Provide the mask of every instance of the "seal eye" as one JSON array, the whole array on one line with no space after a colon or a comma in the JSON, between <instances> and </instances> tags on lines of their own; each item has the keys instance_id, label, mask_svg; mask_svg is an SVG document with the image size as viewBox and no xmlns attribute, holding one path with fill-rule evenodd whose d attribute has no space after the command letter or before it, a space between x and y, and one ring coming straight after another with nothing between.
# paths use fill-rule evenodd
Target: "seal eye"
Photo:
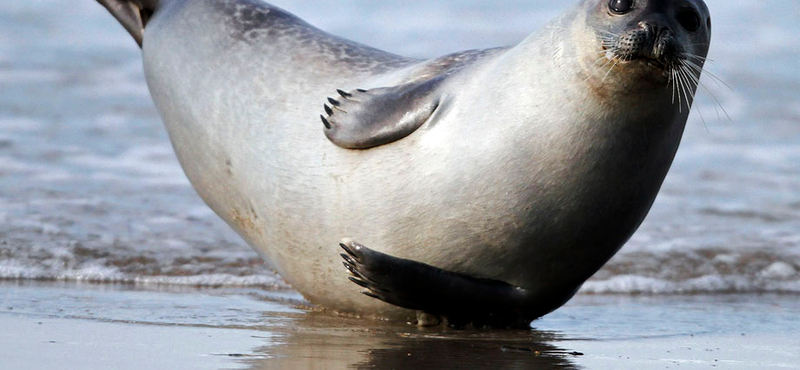
<instances>
[{"instance_id":1,"label":"seal eye","mask_svg":"<svg viewBox=\"0 0 800 370\"><path fill-rule=\"evenodd\" d=\"M633 8L633 0L610 0L609 4L609 8L611 13L619 15L627 13Z\"/></svg>"},{"instance_id":2,"label":"seal eye","mask_svg":"<svg viewBox=\"0 0 800 370\"><path fill-rule=\"evenodd\" d=\"M697 13L693 10L689 8L681 9L677 15L677 20L686 30L690 32L694 32L698 30L700 26L701 22L699 17Z\"/></svg>"}]
</instances>

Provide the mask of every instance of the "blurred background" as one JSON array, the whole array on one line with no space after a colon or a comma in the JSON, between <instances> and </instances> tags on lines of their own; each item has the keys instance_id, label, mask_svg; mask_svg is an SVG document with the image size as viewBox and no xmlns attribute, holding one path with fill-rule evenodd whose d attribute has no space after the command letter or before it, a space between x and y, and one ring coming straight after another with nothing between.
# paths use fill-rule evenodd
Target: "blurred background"
<instances>
[{"instance_id":1,"label":"blurred background","mask_svg":"<svg viewBox=\"0 0 800 370\"><path fill-rule=\"evenodd\" d=\"M122 27L94 0L29 0L0 1L0 279L30 279L184 285L285 287L284 283L197 197L181 171L148 93L142 71L140 51ZM707 69L731 88L705 74L676 161L647 220L620 253L582 288L584 293L657 293L800 292L800 61L800 1L776 0L767 3L706 0L712 14L713 34ZM304 1L277 0L272 2L329 32L396 53L417 57L432 57L459 50L515 44L572 3L534 0L480 1L340 1L326 0Z\"/></svg>"}]
</instances>

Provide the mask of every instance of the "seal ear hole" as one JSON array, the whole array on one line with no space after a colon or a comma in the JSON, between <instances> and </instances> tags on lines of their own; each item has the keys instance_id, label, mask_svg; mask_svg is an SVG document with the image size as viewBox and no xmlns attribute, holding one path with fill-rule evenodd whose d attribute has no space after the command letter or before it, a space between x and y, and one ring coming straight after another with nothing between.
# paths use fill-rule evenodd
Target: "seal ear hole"
<instances>
[{"instance_id":1,"label":"seal ear hole","mask_svg":"<svg viewBox=\"0 0 800 370\"><path fill-rule=\"evenodd\" d=\"M616 15L620 15L625 14L629 12L633 9L633 0L610 0L608 6L610 13Z\"/></svg>"},{"instance_id":2,"label":"seal ear hole","mask_svg":"<svg viewBox=\"0 0 800 370\"><path fill-rule=\"evenodd\" d=\"M711 17L707 18L707 23L706 21L707 27L710 31L711 27L711 18L709 18Z\"/></svg>"},{"instance_id":3,"label":"seal ear hole","mask_svg":"<svg viewBox=\"0 0 800 370\"><path fill-rule=\"evenodd\" d=\"M699 16L696 11L690 8L682 8L678 13L676 18L679 23L685 29L690 32L694 32L698 30L700 26L701 22Z\"/></svg>"}]
</instances>

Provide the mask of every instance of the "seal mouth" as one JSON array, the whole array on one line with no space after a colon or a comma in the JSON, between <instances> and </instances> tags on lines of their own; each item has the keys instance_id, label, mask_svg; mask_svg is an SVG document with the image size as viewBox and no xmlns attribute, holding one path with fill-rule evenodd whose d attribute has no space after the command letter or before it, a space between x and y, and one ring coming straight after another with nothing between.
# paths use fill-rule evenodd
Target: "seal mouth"
<instances>
[{"instance_id":1,"label":"seal mouth","mask_svg":"<svg viewBox=\"0 0 800 370\"><path fill-rule=\"evenodd\" d=\"M602 47L602 51L606 58L612 61L620 63L632 63L637 62L654 69L665 71L670 70L669 66L674 64L677 60L682 59L677 55L667 58L658 58L650 56L639 55L621 54L618 51L603 44Z\"/></svg>"}]
</instances>

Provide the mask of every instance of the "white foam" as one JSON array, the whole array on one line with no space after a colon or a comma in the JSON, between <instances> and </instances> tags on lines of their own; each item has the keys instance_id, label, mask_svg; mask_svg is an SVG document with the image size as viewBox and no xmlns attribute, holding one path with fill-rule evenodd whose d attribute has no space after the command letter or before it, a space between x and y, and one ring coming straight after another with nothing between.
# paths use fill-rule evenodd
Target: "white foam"
<instances>
[{"instance_id":1,"label":"white foam","mask_svg":"<svg viewBox=\"0 0 800 370\"><path fill-rule=\"evenodd\" d=\"M42 280L65 281L100 283L116 283L149 285L216 286L243 287L257 287L275 289L287 289L291 288L281 278L275 275L249 275L241 276L229 274L210 274L179 276L140 276L124 274L117 269L111 267L93 264L74 270L59 270L53 266L46 266L34 267L18 263L14 261L2 260L0 264L0 280Z\"/></svg>"},{"instance_id":2,"label":"white foam","mask_svg":"<svg viewBox=\"0 0 800 370\"><path fill-rule=\"evenodd\" d=\"M788 279L797 276L797 270L791 265L785 262L779 261L772 264L760 272L760 276L764 278L773 279Z\"/></svg>"},{"instance_id":3,"label":"white foam","mask_svg":"<svg viewBox=\"0 0 800 370\"><path fill-rule=\"evenodd\" d=\"M781 280L777 279L773 276L762 275L757 277L714 275L708 275L680 281L674 281L644 276L632 275L619 275L603 280L591 279L584 284L580 290L581 293L590 294L671 294L722 293L763 293L767 292L784 293L800 293L800 279ZM785 276L788 269L779 272L781 279L785 279L797 275Z\"/></svg>"}]
</instances>

